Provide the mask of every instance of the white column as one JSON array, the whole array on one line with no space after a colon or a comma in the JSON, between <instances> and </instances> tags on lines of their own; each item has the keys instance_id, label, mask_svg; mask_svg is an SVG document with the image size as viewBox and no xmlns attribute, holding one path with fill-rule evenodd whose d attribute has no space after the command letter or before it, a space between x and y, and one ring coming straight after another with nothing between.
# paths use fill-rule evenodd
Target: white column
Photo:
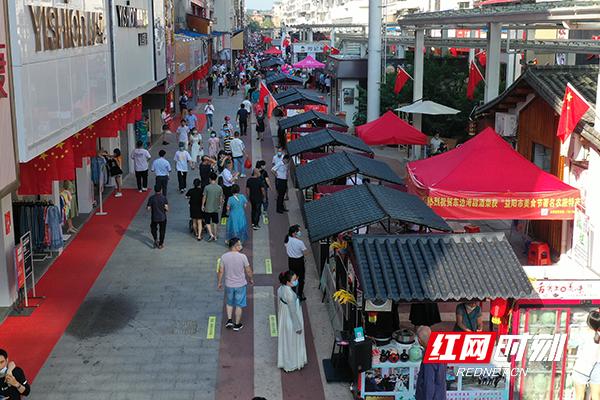
<instances>
[{"instance_id":1,"label":"white column","mask_svg":"<svg viewBox=\"0 0 600 400\"><path fill-rule=\"evenodd\" d=\"M370 122L380 117L380 92L381 70L381 33L382 21L381 0L369 0L369 28L368 51L368 72L367 93L368 97L367 110L367 121Z\"/></svg>"},{"instance_id":2,"label":"white column","mask_svg":"<svg viewBox=\"0 0 600 400\"><path fill-rule=\"evenodd\" d=\"M130 157L131 151L136 148L136 139L135 128L134 124L129 123L131 124L127 124L127 128L128 150L129 154L122 154L122 160L128 160L129 166L128 170L129 174L134 174L134 160Z\"/></svg>"},{"instance_id":3,"label":"white column","mask_svg":"<svg viewBox=\"0 0 600 400\"><path fill-rule=\"evenodd\" d=\"M330 40L330 45L331 47L335 47L335 28L333 28L331 29Z\"/></svg>"},{"instance_id":4,"label":"white column","mask_svg":"<svg viewBox=\"0 0 600 400\"><path fill-rule=\"evenodd\" d=\"M415 30L415 48L414 52L413 91L413 102L422 99L423 95L424 64L424 56L423 52L424 44L424 29ZM421 114L413 114L413 126L420 130L422 126L421 121Z\"/></svg>"},{"instance_id":5,"label":"white column","mask_svg":"<svg viewBox=\"0 0 600 400\"><path fill-rule=\"evenodd\" d=\"M510 86L514 82L516 78L515 72L517 59L517 53L507 53L506 80L506 87ZM516 39L517 30L508 30L508 37L509 41Z\"/></svg>"},{"instance_id":6,"label":"white column","mask_svg":"<svg viewBox=\"0 0 600 400\"><path fill-rule=\"evenodd\" d=\"M501 24L497 23L490 23L488 26L487 49L487 55L485 83L485 94L484 99L486 103L497 97L499 93L500 73L500 61L501 39Z\"/></svg>"},{"instance_id":7,"label":"white column","mask_svg":"<svg viewBox=\"0 0 600 400\"><path fill-rule=\"evenodd\" d=\"M313 42L313 33L312 29L308 29L307 34L307 41L309 42Z\"/></svg>"},{"instance_id":8,"label":"white column","mask_svg":"<svg viewBox=\"0 0 600 400\"><path fill-rule=\"evenodd\" d=\"M76 168L77 196L78 208L80 213L89 213L93 210L94 192L94 186L91 177L91 157L84 157L82 160L82 168Z\"/></svg>"},{"instance_id":9,"label":"white column","mask_svg":"<svg viewBox=\"0 0 600 400\"><path fill-rule=\"evenodd\" d=\"M11 307L17 297L16 282L16 275L14 259L15 238L14 235L14 225L11 194L9 194L0 199L0 216L2 219L1 228L2 232L0 236L0 248L2 251L2 255L0 258L0 307ZM5 218L8 218L9 226L9 230L7 233Z\"/></svg>"},{"instance_id":10,"label":"white column","mask_svg":"<svg viewBox=\"0 0 600 400\"><path fill-rule=\"evenodd\" d=\"M473 62L475 58L475 53L476 49L470 48L469 51L468 62L469 60L469 69L472 61ZM476 38L476 31L475 29L471 29L469 33L469 37L472 38Z\"/></svg>"}]
</instances>

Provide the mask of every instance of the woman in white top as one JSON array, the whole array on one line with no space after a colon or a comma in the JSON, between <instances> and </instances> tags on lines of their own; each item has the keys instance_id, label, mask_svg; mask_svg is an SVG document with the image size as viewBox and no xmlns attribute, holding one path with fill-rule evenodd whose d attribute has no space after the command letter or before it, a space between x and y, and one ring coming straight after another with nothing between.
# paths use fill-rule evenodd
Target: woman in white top
<instances>
[{"instance_id":1,"label":"woman in white top","mask_svg":"<svg viewBox=\"0 0 600 400\"><path fill-rule=\"evenodd\" d=\"M587 321L589 329L588 333L583 338L583 342L577 347L577 358L573 367L572 378L575 389L575 400L584 400L586 396L586 388L589 383L590 390L589 400L600 400L600 311L591 311L588 316Z\"/></svg>"},{"instance_id":2,"label":"woman in white top","mask_svg":"<svg viewBox=\"0 0 600 400\"><path fill-rule=\"evenodd\" d=\"M281 284L277 291L278 301L278 357L277 366L287 372L301 369L307 362L307 355L306 351L303 316L298 297L293 290L299 283L297 275L291 271L286 271L279 274L279 280Z\"/></svg>"},{"instance_id":3,"label":"woman in white top","mask_svg":"<svg viewBox=\"0 0 600 400\"><path fill-rule=\"evenodd\" d=\"M203 156L203 152L202 137L200 133L198 132L196 128L193 128L190 135L191 153L192 162L191 165L192 169L194 169L198 162L199 158Z\"/></svg>"},{"instance_id":4,"label":"woman in white top","mask_svg":"<svg viewBox=\"0 0 600 400\"><path fill-rule=\"evenodd\" d=\"M303 301L306 299L303 294L305 279L305 262L304 255L307 249L303 241L298 238L303 234L300 230L300 226L296 224L289 227L288 234L284 242L286 248L286 252L288 256L288 268L297 275L299 279L299 283L296 289L296 292L300 300Z\"/></svg>"}]
</instances>

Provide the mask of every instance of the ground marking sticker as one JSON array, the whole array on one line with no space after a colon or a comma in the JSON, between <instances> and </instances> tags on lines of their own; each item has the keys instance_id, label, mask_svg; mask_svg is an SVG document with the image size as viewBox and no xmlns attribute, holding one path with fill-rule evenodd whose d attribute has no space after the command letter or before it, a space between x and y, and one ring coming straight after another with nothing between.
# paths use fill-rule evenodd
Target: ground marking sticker
<instances>
[{"instance_id":1,"label":"ground marking sticker","mask_svg":"<svg viewBox=\"0 0 600 400\"><path fill-rule=\"evenodd\" d=\"M272 274L272 265L271 260L272 259L269 258L265 259L265 273L268 274Z\"/></svg>"},{"instance_id":2,"label":"ground marking sticker","mask_svg":"<svg viewBox=\"0 0 600 400\"><path fill-rule=\"evenodd\" d=\"M226 225L227 223L227 219L228 218L224 217L222 218L221 219L221 225Z\"/></svg>"},{"instance_id":3,"label":"ground marking sticker","mask_svg":"<svg viewBox=\"0 0 600 400\"><path fill-rule=\"evenodd\" d=\"M269 219L267 215L265 215L267 214L263 215L263 223L264 225L268 225L269 223Z\"/></svg>"},{"instance_id":4,"label":"ground marking sticker","mask_svg":"<svg viewBox=\"0 0 600 400\"><path fill-rule=\"evenodd\" d=\"M214 339L215 337L216 323L216 316L210 316L208 320L207 336L205 337L208 339Z\"/></svg>"},{"instance_id":5,"label":"ground marking sticker","mask_svg":"<svg viewBox=\"0 0 600 400\"><path fill-rule=\"evenodd\" d=\"M216 272L219 272L220 267L221 263L221 258L219 258L217 259Z\"/></svg>"},{"instance_id":6,"label":"ground marking sticker","mask_svg":"<svg viewBox=\"0 0 600 400\"><path fill-rule=\"evenodd\" d=\"M270 336L272 337L276 337L278 336L277 325L277 321L276 316L271 314L269 316Z\"/></svg>"}]
</instances>

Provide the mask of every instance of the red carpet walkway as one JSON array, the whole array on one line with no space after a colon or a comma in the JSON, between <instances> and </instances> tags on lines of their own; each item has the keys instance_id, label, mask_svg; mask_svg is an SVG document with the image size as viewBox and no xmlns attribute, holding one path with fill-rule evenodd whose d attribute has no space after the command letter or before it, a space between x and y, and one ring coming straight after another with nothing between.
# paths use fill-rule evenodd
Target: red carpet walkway
<instances>
[{"instance_id":1,"label":"red carpet walkway","mask_svg":"<svg viewBox=\"0 0 600 400\"><path fill-rule=\"evenodd\" d=\"M109 197L103 208L108 212L108 216L94 216L84 225L76 237L56 260L37 286L37 294L46 297L41 306L28 317L8 317L0 327L0 346L8 351L10 356L26 373L30 382L34 379L73 318L78 309L120 241L130 223L146 199L147 193L139 193L134 190L123 190L123 197L119 198Z\"/></svg>"}]
</instances>

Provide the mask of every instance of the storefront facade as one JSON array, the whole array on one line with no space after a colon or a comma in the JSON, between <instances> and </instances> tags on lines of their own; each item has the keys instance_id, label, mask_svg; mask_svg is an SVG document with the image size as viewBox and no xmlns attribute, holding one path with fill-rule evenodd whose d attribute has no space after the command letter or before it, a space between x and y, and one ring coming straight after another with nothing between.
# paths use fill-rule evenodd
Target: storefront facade
<instances>
[{"instance_id":1,"label":"storefront facade","mask_svg":"<svg viewBox=\"0 0 600 400\"><path fill-rule=\"evenodd\" d=\"M112 153L116 147L122 152L122 168L125 174L133 170L128 156L138 138L133 124L142 119L141 96L166 76L165 21L164 0L95 0L83 2L51 2L38 0L8 2L5 19L0 30L7 30L5 56L9 61L5 76L6 103L1 105L0 116L9 128L14 120L14 133L5 128L2 138L2 173L2 210L6 217L18 213L26 207L32 209L40 204L58 204L71 196L76 199L78 207L74 207L72 217L91 212L94 206L92 175L92 158L100 148ZM15 301L17 289L14 277L14 246L20 239L14 237L14 232L24 233L23 218L13 218L10 222L12 237L3 236L7 261L0 264L0 276L6 276L7 286L0 286L0 306L9 306ZM15 148L17 153L13 158L20 167L9 166L11 150ZM19 171L20 181L17 189L15 176L3 175ZM14 134L15 144L9 143Z\"/></svg>"}]
</instances>

